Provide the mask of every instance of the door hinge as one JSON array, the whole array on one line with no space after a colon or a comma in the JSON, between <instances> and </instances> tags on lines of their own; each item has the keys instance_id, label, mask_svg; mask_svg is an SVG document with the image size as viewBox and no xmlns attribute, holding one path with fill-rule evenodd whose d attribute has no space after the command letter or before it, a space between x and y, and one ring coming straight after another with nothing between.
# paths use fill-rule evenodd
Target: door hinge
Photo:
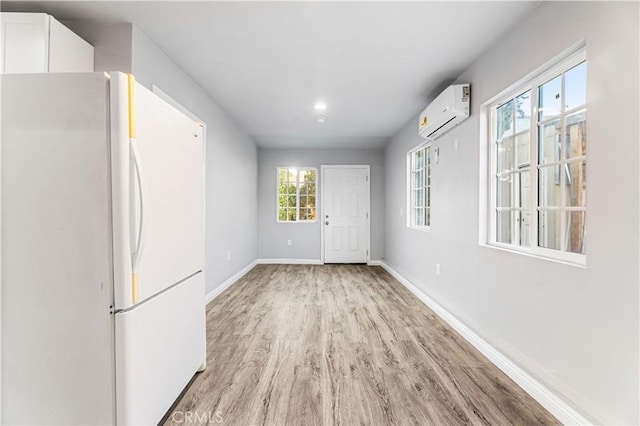
<instances>
[{"instance_id":1,"label":"door hinge","mask_svg":"<svg viewBox=\"0 0 640 426\"><path fill-rule=\"evenodd\" d=\"M369 250L366 250L366 254L368 257L369 253Z\"/></svg>"},{"instance_id":2,"label":"door hinge","mask_svg":"<svg viewBox=\"0 0 640 426\"><path fill-rule=\"evenodd\" d=\"M366 178L366 182L370 181L369 180L369 176L367 174Z\"/></svg>"},{"instance_id":3,"label":"door hinge","mask_svg":"<svg viewBox=\"0 0 640 426\"><path fill-rule=\"evenodd\" d=\"M369 218L369 214L367 211L366 216L367 220Z\"/></svg>"}]
</instances>

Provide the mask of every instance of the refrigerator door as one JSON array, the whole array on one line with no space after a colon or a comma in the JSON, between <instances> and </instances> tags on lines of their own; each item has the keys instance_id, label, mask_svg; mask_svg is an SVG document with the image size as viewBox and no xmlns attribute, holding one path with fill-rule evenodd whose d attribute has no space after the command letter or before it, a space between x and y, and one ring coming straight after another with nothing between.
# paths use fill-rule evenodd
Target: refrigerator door
<instances>
[{"instance_id":1,"label":"refrigerator door","mask_svg":"<svg viewBox=\"0 0 640 426\"><path fill-rule=\"evenodd\" d=\"M114 229L118 236L114 236L114 254L125 265L119 266L115 285L116 309L127 309L150 298L204 268L204 166L202 126L189 118L130 78L127 84L127 102L129 106L128 128L123 125L122 109L112 112L116 129L115 134L121 136L128 130L130 139L128 144L117 141L112 154L119 161L114 163L114 204ZM113 89L115 104L124 103L123 82L116 82ZM131 264L131 279L129 279L127 261ZM120 176L120 183L115 182L116 176Z\"/></svg>"},{"instance_id":2,"label":"refrigerator door","mask_svg":"<svg viewBox=\"0 0 640 426\"><path fill-rule=\"evenodd\" d=\"M131 310L116 313L116 371L117 425L149 425L158 423L205 360L205 315L202 295L204 291L204 280L203 273L199 272L182 283L153 298L141 303Z\"/></svg>"},{"instance_id":3,"label":"refrigerator door","mask_svg":"<svg viewBox=\"0 0 640 426\"><path fill-rule=\"evenodd\" d=\"M108 80L103 73L89 74L24 74L2 75L2 135L2 357L2 424L113 424L115 420L114 317L109 310L112 302L111 215L109 171L108 96Z\"/></svg>"}]
</instances>

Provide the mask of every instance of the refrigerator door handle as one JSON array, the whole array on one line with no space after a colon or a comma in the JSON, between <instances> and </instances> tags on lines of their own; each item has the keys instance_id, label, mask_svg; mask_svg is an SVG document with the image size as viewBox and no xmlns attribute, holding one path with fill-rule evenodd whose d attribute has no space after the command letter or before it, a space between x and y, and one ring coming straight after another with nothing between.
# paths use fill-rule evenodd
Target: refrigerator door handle
<instances>
[{"instance_id":1,"label":"refrigerator door handle","mask_svg":"<svg viewBox=\"0 0 640 426\"><path fill-rule=\"evenodd\" d=\"M144 198L145 190L145 184L143 178L143 174L139 155L135 138L131 138L130 145L131 158L135 169L136 178L138 185L138 191L140 203L140 215L137 239L135 251L132 254L132 270L134 283L134 287L137 286L137 275L138 267L144 248L146 236L147 212L145 209L145 202ZM134 290L135 299L137 299L137 289ZM134 303L138 301L134 299Z\"/></svg>"}]
</instances>

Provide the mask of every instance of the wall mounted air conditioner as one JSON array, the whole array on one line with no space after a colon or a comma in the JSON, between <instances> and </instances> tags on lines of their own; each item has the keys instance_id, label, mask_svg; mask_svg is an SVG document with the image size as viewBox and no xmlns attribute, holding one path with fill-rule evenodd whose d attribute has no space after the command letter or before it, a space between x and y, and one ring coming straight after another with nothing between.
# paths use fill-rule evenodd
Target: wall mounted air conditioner
<instances>
[{"instance_id":1,"label":"wall mounted air conditioner","mask_svg":"<svg viewBox=\"0 0 640 426\"><path fill-rule=\"evenodd\" d=\"M420 115L419 128L419 135L428 139L435 139L448 131L464 120L469 117L470 91L470 84L456 84L450 86L441 93Z\"/></svg>"}]
</instances>

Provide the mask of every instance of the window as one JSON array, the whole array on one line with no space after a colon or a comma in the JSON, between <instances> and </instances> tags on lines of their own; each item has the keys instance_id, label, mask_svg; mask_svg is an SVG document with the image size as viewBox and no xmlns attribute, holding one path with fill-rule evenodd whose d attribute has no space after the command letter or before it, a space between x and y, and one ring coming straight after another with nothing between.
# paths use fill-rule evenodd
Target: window
<instances>
[{"instance_id":1,"label":"window","mask_svg":"<svg viewBox=\"0 0 640 426\"><path fill-rule=\"evenodd\" d=\"M310 222L316 220L316 193L317 171L315 168L278 168L278 222Z\"/></svg>"},{"instance_id":2,"label":"window","mask_svg":"<svg viewBox=\"0 0 640 426\"><path fill-rule=\"evenodd\" d=\"M539 255L577 263L585 264L586 206L586 81L587 64L585 52L575 55L489 106L491 161L491 193L489 243L527 251Z\"/></svg>"},{"instance_id":3,"label":"window","mask_svg":"<svg viewBox=\"0 0 640 426\"><path fill-rule=\"evenodd\" d=\"M428 230L430 225L431 189L431 145L426 145L409 152L407 157L408 167L408 186L409 190L408 199L408 226L414 228Z\"/></svg>"}]
</instances>

